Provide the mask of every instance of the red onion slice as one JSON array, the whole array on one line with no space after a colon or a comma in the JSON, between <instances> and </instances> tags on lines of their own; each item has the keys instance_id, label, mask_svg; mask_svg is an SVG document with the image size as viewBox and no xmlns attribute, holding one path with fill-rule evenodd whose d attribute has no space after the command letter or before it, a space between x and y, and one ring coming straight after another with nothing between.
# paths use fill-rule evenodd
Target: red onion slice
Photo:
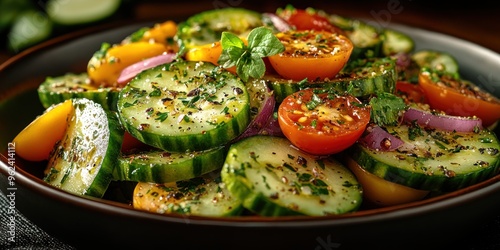
<instances>
[{"instance_id":1,"label":"red onion slice","mask_svg":"<svg viewBox=\"0 0 500 250\"><path fill-rule=\"evenodd\" d=\"M276 100L275 102L274 94L265 95L265 100L264 98L263 103L255 117L250 123L245 131L239 136L235 140L235 141L261 133L264 128L268 126L270 119L272 119L274 110L276 105Z\"/></svg>"},{"instance_id":2,"label":"red onion slice","mask_svg":"<svg viewBox=\"0 0 500 250\"><path fill-rule=\"evenodd\" d=\"M392 135L380 127L378 126L375 126L367 128L368 133L359 139L358 142L372 149L383 151L393 151L402 146L404 143L402 140Z\"/></svg>"},{"instance_id":3,"label":"red onion slice","mask_svg":"<svg viewBox=\"0 0 500 250\"><path fill-rule=\"evenodd\" d=\"M444 130L448 131L465 132L473 132L476 128L482 129L482 120L478 118L474 118L466 117L445 115L437 114L433 114L427 111L417 109L413 108L410 108L405 112L403 120L407 122L415 121L421 125Z\"/></svg>"},{"instance_id":4,"label":"red onion slice","mask_svg":"<svg viewBox=\"0 0 500 250\"><path fill-rule=\"evenodd\" d=\"M291 27L289 23L287 22L282 18L273 13L263 13L262 15L264 19L269 19L277 30L281 32L283 32L291 29Z\"/></svg>"},{"instance_id":5,"label":"red onion slice","mask_svg":"<svg viewBox=\"0 0 500 250\"><path fill-rule=\"evenodd\" d=\"M152 57L130 65L123 69L117 81L118 84L123 85L129 81L139 73L144 70L150 68L166 63L172 62L176 55L175 53L165 53L160 55Z\"/></svg>"}]
</instances>

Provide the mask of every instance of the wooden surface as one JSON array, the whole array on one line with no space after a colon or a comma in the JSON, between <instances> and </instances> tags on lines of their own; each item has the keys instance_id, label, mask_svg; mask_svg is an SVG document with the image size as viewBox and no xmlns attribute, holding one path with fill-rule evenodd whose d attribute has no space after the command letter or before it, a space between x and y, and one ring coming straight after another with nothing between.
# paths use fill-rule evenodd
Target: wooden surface
<instances>
[{"instance_id":1,"label":"wooden surface","mask_svg":"<svg viewBox=\"0 0 500 250\"><path fill-rule=\"evenodd\" d=\"M393 23L398 23L417 27L446 34L470 41L492 50L500 54L500 4L492 1L475 1L462 4L455 2L446 3L434 1L398 0L369 1L365 0L339 1L278 1L223 0L171 1L149 0L130 0L125 13L117 18L143 20L181 20L185 17L204 10L224 7L228 6L248 8L260 11L274 11L278 8L291 4L296 7L301 8L312 7L345 16L370 19L382 25ZM0 49L0 63L14 55L3 49Z\"/></svg>"}]
</instances>

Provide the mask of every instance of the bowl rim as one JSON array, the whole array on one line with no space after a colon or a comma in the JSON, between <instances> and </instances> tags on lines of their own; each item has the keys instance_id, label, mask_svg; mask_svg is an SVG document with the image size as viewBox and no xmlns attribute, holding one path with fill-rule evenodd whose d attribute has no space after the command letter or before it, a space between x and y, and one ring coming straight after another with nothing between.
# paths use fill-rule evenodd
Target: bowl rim
<instances>
[{"instance_id":1,"label":"bowl rim","mask_svg":"<svg viewBox=\"0 0 500 250\"><path fill-rule=\"evenodd\" d=\"M468 187L445 194L422 200L404 204L358 211L351 213L339 215L317 216L295 216L273 217L243 216L225 218L188 215L162 214L138 210L126 204L92 197L83 197L64 191L52 186L20 167L15 165L16 184L24 187L52 200L84 207L92 211L113 215L128 216L149 220L174 223L186 223L200 225L238 226L253 227L315 227L350 224L359 224L377 221L417 216L433 211L441 210L462 205L488 196L500 190L500 173L492 178ZM0 72L21 63L26 58L37 54L37 52L99 32L103 32L113 29L118 29L141 24L151 24L156 21L146 21L138 22L134 20L125 20L88 28L57 37L25 50L13 56L0 65ZM500 62L500 57L496 52L465 40L444 34L400 24L392 24L389 26L401 29L408 29L418 32L423 32L439 38L450 39L455 43L463 44L479 52L493 56ZM6 155L2 152L0 156L0 174L7 176L11 167Z\"/></svg>"}]
</instances>

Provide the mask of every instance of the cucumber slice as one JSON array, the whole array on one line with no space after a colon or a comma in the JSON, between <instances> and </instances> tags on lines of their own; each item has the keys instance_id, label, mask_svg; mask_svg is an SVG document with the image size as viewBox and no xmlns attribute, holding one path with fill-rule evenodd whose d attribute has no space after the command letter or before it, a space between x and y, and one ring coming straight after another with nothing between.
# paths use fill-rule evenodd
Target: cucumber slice
<instances>
[{"instance_id":1,"label":"cucumber slice","mask_svg":"<svg viewBox=\"0 0 500 250\"><path fill-rule=\"evenodd\" d=\"M384 29L382 33L382 41L383 39L382 51L385 56L389 56L400 53L410 53L414 50L415 46L413 39L409 36L401 32L395 30L389 29Z\"/></svg>"},{"instance_id":2,"label":"cucumber slice","mask_svg":"<svg viewBox=\"0 0 500 250\"><path fill-rule=\"evenodd\" d=\"M249 95L244 83L233 74L208 62L178 61L142 71L122 89L118 98L117 106L123 125L130 134L146 144L171 152L201 151L224 145L236 137L244 131L250 122L250 106Z\"/></svg>"},{"instance_id":3,"label":"cucumber slice","mask_svg":"<svg viewBox=\"0 0 500 250\"><path fill-rule=\"evenodd\" d=\"M124 155L119 158L119 165L114 171L115 180L144 182L157 183L161 184L165 183L191 179L221 168L225 160L226 152L225 147L219 147L204 151L184 153L168 152L159 150L155 150L139 153Z\"/></svg>"},{"instance_id":4,"label":"cucumber slice","mask_svg":"<svg viewBox=\"0 0 500 250\"><path fill-rule=\"evenodd\" d=\"M354 46L353 50L351 54L351 60L362 58L373 58L381 56L382 54L383 39L381 37L379 29L363 21L358 19L354 19L338 15L333 14L329 16L329 20L334 24L343 29L348 37L352 42Z\"/></svg>"},{"instance_id":5,"label":"cucumber slice","mask_svg":"<svg viewBox=\"0 0 500 250\"><path fill-rule=\"evenodd\" d=\"M349 62L341 72L333 79L320 82L316 81L312 82L305 81L297 82L273 76L266 76L263 78L273 90L276 98L277 102L282 102L285 97L300 90L308 88L320 88L333 89L339 92L348 92L357 97L366 97L381 92L385 92L394 93L397 80L397 76L396 65L392 59L384 57L385 58L364 59L360 59Z\"/></svg>"},{"instance_id":6,"label":"cucumber slice","mask_svg":"<svg viewBox=\"0 0 500 250\"><path fill-rule=\"evenodd\" d=\"M163 214L169 214L174 213L178 214L204 216L215 216L215 217L239 215L244 210L240 201L234 198L225 187L220 178L220 172L216 171L202 176L187 180L168 183L161 185L150 183L139 182L134 190L133 197L133 207L137 209Z\"/></svg>"},{"instance_id":7,"label":"cucumber slice","mask_svg":"<svg viewBox=\"0 0 500 250\"><path fill-rule=\"evenodd\" d=\"M318 216L347 213L357 210L362 201L362 189L352 172L332 158L320 158L305 153L293 147L287 139L281 137L263 136L249 137L231 145L224 165L221 172L222 179L231 193L237 198L242 200L243 206L249 210L263 216L304 215L313 215Z\"/></svg>"},{"instance_id":8,"label":"cucumber slice","mask_svg":"<svg viewBox=\"0 0 500 250\"><path fill-rule=\"evenodd\" d=\"M8 35L8 49L14 52L18 52L37 44L45 40L50 37L52 33L52 29L53 25L50 19L43 12L35 10L29 10L21 13L15 20Z\"/></svg>"},{"instance_id":9,"label":"cucumber slice","mask_svg":"<svg viewBox=\"0 0 500 250\"><path fill-rule=\"evenodd\" d=\"M190 17L183 22L179 23L177 37L181 49L189 49L195 46L209 44L220 40L222 32L229 31L237 35L244 36L254 28L259 27L264 25L262 18L261 13L242 8L222 8L202 12Z\"/></svg>"},{"instance_id":10,"label":"cucumber slice","mask_svg":"<svg viewBox=\"0 0 500 250\"><path fill-rule=\"evenodd\" d=\"M472 185L498 174L500 167L500 144L495 134L487 130L483 130L477 133L463 133L439 130L437 129L429 130L421 128L416 125L401 125L392 127L386 127L387 131L403 140L405 144L397 150L384 152L368 148L359 144L354 145L349 153L355 161L370 173L389 181L421 190L440 191L451 191ZM415 138L411 140L410 136Z\"/></svg>"},{"instance_id":11,"label":"cucumber slice","mask_svg":"<svg viewBox=\"0 0 500 250\"><path fill-rule=\"evenodd\" d=\"M424 67L428 67L434 69L443 70L449 73L454 74L459 74L459 65L456 59L451 55L445 52L432 50L420 50L412 54L412 60L415 61L420 68Z\"/></svg>"},{"instance_id":12,"label":"cucumber slice","mask_svg":"<svg viewBox=\"0 0 500 250\"><path fill-rule=\"evenodd\" d=\"M40 84L37 90L39 98L43 106L47 108L54 104L56 104L72 98L84 98L92 100L98 103L106 110L117 111L116 105L120 88L115 88L111 87L105 88L97 88L90 84L90 80L87 73L81 73L77 74L71 73L67 73L63 75L52 77L47 77L44 82Z\"/></svg>"},{"instance_id":13,"label":"cucumber slice","mask_svg":"<svg viewBox=\"0 0 500 250\"><path fill-rule=\"evenodd\" d=\"M63 25L77 25L86 24L99 21L109 17L115 13L119 8L121 4L121 0L108 0L104 1L100 0L68 0L64 1L58 0L48 0L45 6L46 11L51 20L52 20L56 23Z\"/></svg>"},{"instance_id":14,"label":"cucumber slice","mask_svg":"<svg viewBox=\"0 0 500 250\"><path fill-rule=\"evenodd\" d=\"M119 155L124 133L116 113L106 111L98 104L90 100L81 98L83 99L72 99L72 104L74 108L74 113L70 114L68 126L64 137L55 147L50 156L45 173L44 181L52 185L74 194L91 196L101 198L104 194L112 179L112 173L117 164L117 159Z\"/></svg>"}]
</instances>

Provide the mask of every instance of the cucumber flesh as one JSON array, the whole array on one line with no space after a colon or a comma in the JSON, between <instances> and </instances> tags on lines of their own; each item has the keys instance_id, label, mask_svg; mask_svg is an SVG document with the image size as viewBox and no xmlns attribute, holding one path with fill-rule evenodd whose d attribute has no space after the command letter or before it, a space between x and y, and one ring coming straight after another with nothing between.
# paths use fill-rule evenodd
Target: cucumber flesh
<instances>
[{"instance_id":1,"label":"cucumber flesh","mask_svg":"<svg viewBox=\"0 0 500 250\"><path fill-rule=\"evenodd\" d=\"M402 125L386 128L389 133L400 138L405 144L396 150L384 152L368 148L357 143L349 153L357 163L369 172L386 180L417 189L435 191L451 191L466 187L487 179L499 173L500 169L500 144L495 134L487 130L483 130L477 133L462 133L435 129L431 130L420 128L416 125ZM420 136L410 139L410 137L422 132Z\"/></svg>"},{"instance_id":2,"label":"cucumber flesh","mask_svg":"<svg viewBox=\"0 0 500 250\"><path fill-rule=\"evenodd\" d=\"M146 144L171 152L201 151L225 145L244 131L250 122L250 106L249 95L243 82L233 74L208 62L178 61L142 71L121 90L117 104L121 120L128 132L135 137Z\"/></svg>"},{"instance_id":3,"label":"cucumber flesh","mask_svg":"<svg viewBox=\"0 0 500 250\"><path fill-rule=\"evenodd\" d=\"M415 61L420 68L425 67L438 70L443 70L449 73L454 74L459 74L459 66L457 60L451 55L445 52L432 50L420 50L412 54L412 60Z\"/></svg>"},{"instance_id":4,"label":"cucumber flesh","mask_svg":"<svg viewBox=\"0 0 500 250\"><path fill-rule=\"evenodd\" d=\"M180 45L181 49L189 49L193 47L212 43L220 40L222 32L228 31L240 36L245 36L254 28L263 26L262 15L258 12L242 8L220 8L199 13L190 17L183 22L179 23L178 27L178 31L176 36Z\"/></svg>"},{"instance_id":5,"label":"cucumber flesh","mask_svg":"<svg viewBox=\"0 0 500 250\"><path fill-rule=\"evenodd\" d=\"M320 158L305 153L293 147L287 139L279 137L257 135L249 137L231 145L225 162L221 172L222 179L233 196L241 200L246 209L263 216L304 215L318 216L348 213L358 209L362 201L362 190L353 173L333 158Z\"/></svg>"},{"instance_id":6,"label":"cucumber flesh","mask_svg":"<svg viewBox=\"0 0 500 250\"><path fill-rule=\"evenodd\" d=\"M44 181L63 190L79 195L84 195L101 198L104 194L112 179L112 173L117 164L117 159L119 155L124 133L116 113L106 111L98 104L90 100L81 98L83 99L72 99L72 104L74 108L74 113L70 114L68 126L65 134L63 138L55 147L50 156L45 172Z\"/></svg>"},{"instance_id":7,"label":"cucumber flesh","mask_svg":"<svg viewBox=\"0 0 500 250\"><path fill-rule=\"evenodd\" d=\"M114 171L115 180L156 183L160 184L190 179L213 171L221 168L225 160L226 152L225 147L220 147L198 152L178 153L174 152L172 153L160 150L153 150L145 152L123 155L119 159L119 165Z\"/></svg>"},{"instance_id":8,"label":"cucumber flesh","mask_svg":"<svg viewBox=\"0 0 500 250\"><path fill-rule=\"evenodd\" d=\"M352 42L354 46L353 50L351 54L350 60L353 60L361 58L373 58L382 56L382 52L383 40L381 37L379 29L363 21L357 19L353 19L346 17L338 15L333 14L329 16L329 20L334 24L343 29L348 37Z\"/></svg>"},{"instance_id":9,"label":"cucumber flesh","mask_svg":"<svg viewBox=\"0 0 500 250\"><path fill-rule=\"evenodd\" d=\"M121 4L121 0L108 0L104 1L100 0L68 0L64 1L58 0L49 0L46 5L46 11L51 20L52 20L56 23L63 25L77 25L86 24L102 20L109 17L117 11Z\"/></svg>"},{"instance_id":10,"label":"cucumber flesh","mask_svg":"<svg viewBox=\"0 0 500 250\"><path fill-rule=\"evenodd\" d=\"M233 197L225 187L220 178L220 172L216 171L192 179L175 182L167 183L160 185L151 183L139 182L134 190L133 197L133 208L163 214L177 214L203 216L211 216L215 217L240 215L243 210L241 202Z\"/></svg>"},{"instance_id":11,"label":"cucumber flesh","mask_svg":"<svg viewBox=\"0 0 500 250\"><path fill-rule=\"evenodd\" d=\"M415 44L412 38L405 34L401 32L395 30L389 29L384 29L382 33L383 41L382 51L385 56L389 56L394 55L400 53L410 53L415 49Z\"/></svg>"},{"instance_id":12,"label":"cucumber flesh","mask_svg":"<svg viewBox=\"0 0 500 250\"><path fill-rule=\"evenodd\" d=\"M109 87L107 88L97 88L90 84L90 80L87 73L81 73L77 74L71 73L67 73L62 76L48 77L39 86L37 90L39 98L43 106L47 108L54 104L56 104L72 98L84 98L92 100L98 103L106 110L116 111L116 105L120 88Z\"/></svg>"}]
</instances>

